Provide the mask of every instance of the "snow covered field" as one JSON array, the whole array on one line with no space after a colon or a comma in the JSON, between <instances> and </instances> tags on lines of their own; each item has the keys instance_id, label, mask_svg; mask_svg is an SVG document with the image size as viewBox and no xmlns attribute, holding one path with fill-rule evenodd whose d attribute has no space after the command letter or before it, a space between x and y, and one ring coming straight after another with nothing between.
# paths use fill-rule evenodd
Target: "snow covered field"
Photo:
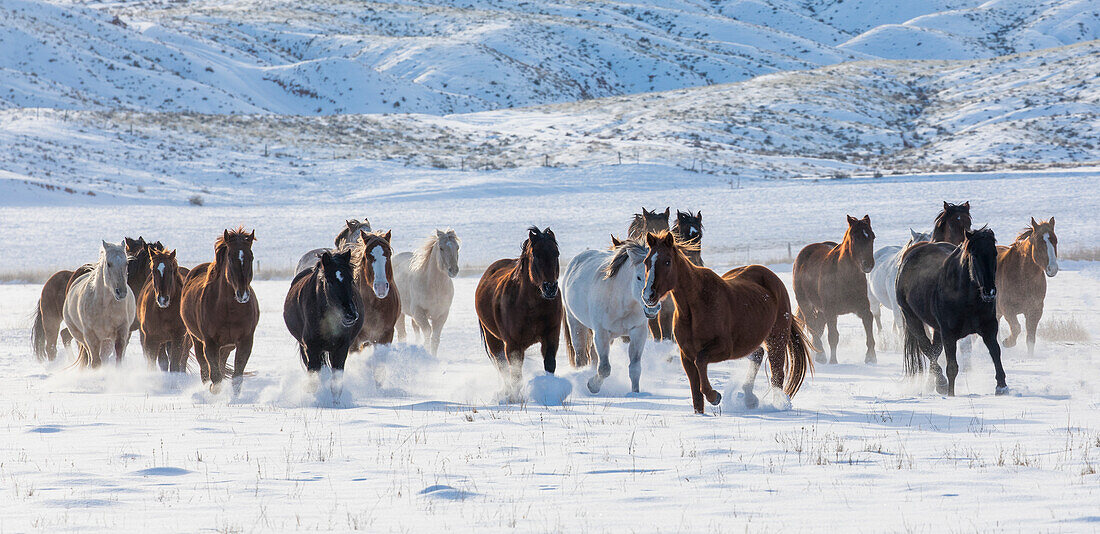
<instances>
[{"instance_id":1,"label":"snow covered field","mask_svg":"<svg viewBox=\"0 0 1100 534\"><path fill-rule=\"evenodd\" d=\"M712 379L726 399L704 417L692 415L687 387L672 344L649 345L644 358L641 395L629 395L624 347L614 346L612 376L597 397L583 387L592 370L572 370L559 350L559 380L535 379L525 405L499 405L499 382L479 343L471 299L477 275L461 276L438 360L409 344L352 357L343 398L335 404L327 387L311 390L280 316L287 280L256 281L263 315L242 396L235 400L210 395L195 376L173 377L146 370L135 337L124 366L91 372L35 363L28 347L29 316L41 287L35 284L0 284L0 402L5 439L0 446L0 530L339 530L398 531L461 529L562 532L848 530L868 531L1095 530L1100 522L1095 503L1100 502L1100 350L1100 266L1063 260L1063 270L1051 281L1044 324L1071 325L1042 333L1035 360L1016 347L1004 353L1012 396L994 397L990 359L980 350L960 378L958 398L946 398L903 380L897 340L880 341L880 366L863 366L863 332L854 317L841 318L841 365L819 367L788 409L773 404L747 411L737 397L746 367L742 361L712 366ZM900 241L912 227L928 227L942 199L971 201L976 224L990 223L1004 243L1033 216L1057 216L1062 250L1098 242L1096 171L929 176L834 181L745 182L739 191L715 183L679 189L654 181L636 189L615 177L616 167L584 171L550 170L562 185L510 190L493 185L493 173L443 194L394 193L380 200L307 207L297 204L256 207L171 207L122 204L38 206L27 200L2 209L5 272L64 267L90 260L98 238L141 234L180 248L184 265L206 260L219 228L240 223L257 228L260 267L293 262L300 250L325 242L344 217L368 215L378 227L394 227L398 249L408 249L432 226L453 225L464 239L461 261L471 269L517 251L526 224L552 225L563 244L563 260L586 247L602 246L640 205L702 209L706 226L703 257L717 270L754 258L785 257L785 243L837 238L846 213L871 213L880 246ZM59 234L67 244L43 254L29 243ZM540 405L565 384L572 389L563 406ZM536 358L527 360L526 378L540 375ZM773 266L789 285L790 265Z\"/></svg>"}]
</instances>

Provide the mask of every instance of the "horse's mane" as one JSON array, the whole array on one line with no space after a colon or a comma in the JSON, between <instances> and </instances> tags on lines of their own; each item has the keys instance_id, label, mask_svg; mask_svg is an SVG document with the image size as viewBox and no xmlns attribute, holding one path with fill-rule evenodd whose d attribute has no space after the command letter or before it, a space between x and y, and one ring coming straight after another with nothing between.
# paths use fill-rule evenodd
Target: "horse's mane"
<instances>
[{"instance_id":1,"label":"horse's mane","mask_svg":"<svg viewBox=\"0 0 1100 534\"><path fill-rule=\"evenodd\" d=\"M346 223L345 226L337 235L334 241L335 246L340 246L341 238L347 242L347 240L350 236L352 229ZM350 222L355 224L360 232L365 233L371 231L371 226L368 219L365 218L361 221L354 219L345 222Z\"/></svg>"},{"instance_id":2,"label":"horse's mane","mask_svg":"<svg viewBox=\"0 0 1100 534\"><path fill-rule=\"evenodd\" d=\"M701 244L693 240L685 240L671 231L661 231L654 234L657 239L664 239L666 235L671 235L673 239L673 249L686 255L687 252L696 252L701 250Z\"/></svg>"},{"instance_id":3,"label":"horse's mane","mask_svg":"<svg viewBox=\"0 0 1100 534\"><path fill-rule=\"evenodd\" d=\"M1021 241L1028 238L1032 236L1034 232L1034 228L1028 227L1016 236L1015 241Z\"/></svg>"},{"instance_id":4,"label":"horse's mane","mask_svg":"<svg viewBox=\"0 0 1100 534\"><path fill-rule=\"evenodd\" d=\"M634 239L629 239L620 243L614 250L614 255L608 260L604 264L601 270L604 272L604 278L609 279L614 278L630 256L631 252L645 254L647 248L641 237Z\"/></svg>"},{"instance_id":5,"label":"horse's mane","mask_svg":"<svg viewBox=\"0 0 1100 534\"><path fill-rule=\"evenodd\" d=\"M413 252L413 257L410 264L411 269L418 271L425 269L427 265L435 246L442 239L437 233L433 233L430 237L423 241L419 248ZM453 229L449 228L443 232L443 239L459 242L459 241Z\"/></svg>"}]
</instances>

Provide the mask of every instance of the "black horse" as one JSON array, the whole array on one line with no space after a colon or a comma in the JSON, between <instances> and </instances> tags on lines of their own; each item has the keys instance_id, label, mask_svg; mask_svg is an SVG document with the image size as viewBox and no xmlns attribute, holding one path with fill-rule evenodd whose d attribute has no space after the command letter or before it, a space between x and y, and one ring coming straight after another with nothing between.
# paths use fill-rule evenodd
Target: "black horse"
<instances>
[{"instance_id":1,"label":"black horse","mask_svg":"<svg viewBox=\"0 0 1100 534\"><path fill-rule=\"evenodd\" d=\"M357 288L351 263L351 250L334 254L327 251L320 255L320 260L314 268L303 271L294 278L284 304L284 320L288 329L298 342L300 355L309 372L318 372L325 363L326 358L334 371L343 371L350 346L363 326L362 307L362 298Z\"/></svg>"},{"instance_id":2,"label":"black horse","mask_svg":"<svg viewBox=\"0 0 1100 534\"><path fill-rule=\"evenodd\" d=\"M696 245L684 251L692 263L698 266L703 266L703 261L701 258L701 244L703 233L702 215L700 211L694 214L677 210L676 220L671 229L671 233L681 242Z\"/></svg>"},{"instance_id":3,"label":"black horse","mask_svg":"<svg viewBox=\"0 0 1100 534\"><path fill-rule=\"evenodd\" d=\"M996 288L997 249L993 231L983 228L973 232L965 231L962 243L958 246L943 242L915 244L906 252L899 269L896 292L905 327L904 355L906 375L923 373L925 356L936 375L938 393L954 396L958 366L956 358L957 341L971 334L979 334L988 349L996 370L997 395L1008 392L997 339ZM945 350L947 358L947 375L946 379L937 361L941 348ZM933 338L930 342L925 331L925 324L933 330Z\"/></svg>"}]
</instances>

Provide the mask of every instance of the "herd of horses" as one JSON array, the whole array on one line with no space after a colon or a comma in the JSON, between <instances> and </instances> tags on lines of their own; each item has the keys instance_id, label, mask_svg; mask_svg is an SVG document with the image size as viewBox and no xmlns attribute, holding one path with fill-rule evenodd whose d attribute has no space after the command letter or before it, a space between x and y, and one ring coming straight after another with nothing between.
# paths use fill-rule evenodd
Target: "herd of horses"
<instances>
[{"instance_id":1,"label":"herd of horses","mask_svg":"<svg viewBox=\"0 0 1100 534\"><path fill-rule=\"evenodd\" d=\"M702 264L703 214L678 211L672 226L670 209L636 213L623 241L611 235L611 247L578 253L561 274L557 239L551 228L529 227L518 258L496 260L486 269L475 289L474 302L483 346L504 381L507 400L520 401L524 354L539 343L545 371L553 374L562 331L571 365L597 367L586 386L596 394L610 373L609 348L616 338L627 344L632 391L640 391L641 356L648 339L673 340L678 345L696 413L722 400L708 379L708 364L747 357L751 363L743 392L747 407L759 404L752 387L766 355L772 387L792 398L817 363L836 363L839 315L854 314L864 323L867 364L876 363L874 324L881 326L880 308L889 308L904 339L904 367L909 376L931 369L938 392L954 396L959 340L980 335L994 363L997 394L1008 391L997 336L1001 316L1012 330L1004 346L1013 347L1021 331L1017 316L1024 315L1029 356L1034 352L1036 327L1042 315L1047 278L1058 273L1054 219L1032 222L1009 246L998 246L990 228L971 229L970 203L944 204L929 233L913 232L907 244L876 249L870 217L851 217L842 240L809 244L798 253L793 266L794 311L786 284L766 266L749 264L720 274ZM127 238L119 245L102 242L98 262L52 275L43 287L32 327L32 345L39 359L56 359L58 338L78 343L77 365L97 366L111 356L121 361L132 331L137 330L148 362L167 371L184 372L193 352L203 381L218 393L225 377L231 375L234 394L239 394L259 317L258 303L251 287L254 232L227 229L214 242L214 261L186 269L162 243ZM453 230L437 230L414 252L393 254L390 232L372 231L369 221L350 219L336 236L334 247L313 249L301 257L284 303L284 323L297 342L302 363L312 376L326 365L333 369L332 386L336 392L349 353L406 338L405 316L433 356L452 305L460 242ZM825 358L822 336L828 329L829 357ZM946 353L946 377L938 362L940 352Z\"/></svg>"}]
</instances>

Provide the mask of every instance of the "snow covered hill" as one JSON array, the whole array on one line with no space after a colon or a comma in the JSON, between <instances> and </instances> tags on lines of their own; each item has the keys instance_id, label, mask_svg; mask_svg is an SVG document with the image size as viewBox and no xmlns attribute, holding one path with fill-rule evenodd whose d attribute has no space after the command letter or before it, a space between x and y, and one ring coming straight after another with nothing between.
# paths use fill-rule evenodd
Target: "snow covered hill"
<instances>
[{"instance_id":1,"label":"snow covered hill","mask_svg":"<svg viewBox=\"0 0 1100 534\"><path fill-rule=\"evenodd\" d=\"M337 0L307 2L242 0L222 1L92 3L30 0L4 0L0 24L0 108L27 107L240 113L314 114L407 112L435 114L480 111L736 82L760 75L873 58L936 59L982 58L1095 39L1100 35L1100 11L1096 1L964 0L842 0L630 1L416 0L399 4Z\"/></svg>"}]
</instances>

